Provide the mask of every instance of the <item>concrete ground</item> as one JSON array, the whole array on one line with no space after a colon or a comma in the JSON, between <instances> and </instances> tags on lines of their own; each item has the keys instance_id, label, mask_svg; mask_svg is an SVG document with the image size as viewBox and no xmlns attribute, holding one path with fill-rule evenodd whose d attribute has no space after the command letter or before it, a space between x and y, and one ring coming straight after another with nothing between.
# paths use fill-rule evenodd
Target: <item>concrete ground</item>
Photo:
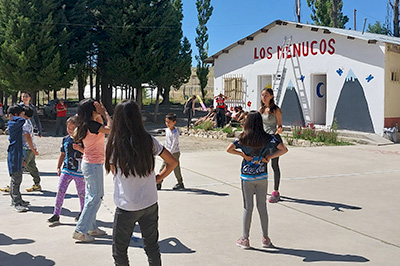
<instances>
[{"instance_id":1,"label":"concrete ground","mask_svg":"<svg viewBox=\"0 0 400 266\"><path fill-rule=\"evenodd\" d=\"M276 248L261 248L261 231L257 211L254 210L250 238L251 250L243 250L234 244L241 234L242 200L239 173L241 159L222 151L197 151L182 153L181 162L186 191L174 191L170 189L176 183L173 174L163 182L163 190L159 191L160 219L159 223L160 243L163 265L244 265L320 265L361 265L400 266L400 214L398 204L400 200L400 144L380 146L361 145L336 147L290 148L289 152L280 159L282 173L281 188L282 201L276 204L268 203L270 236ZM22 186L23 198L31 202L30 212L17 214L9 205L10 195L0 195L0 265L114 265L111 254L113 211L114 213L112 175L105 176L105 196L97 217L99 227L109 234L89 244L76 243L71 237L75 225L74 218L78 212L79 205L74 184L70 185L64 203L60 226L50 227L46 221L52 214L58 181L55 171L56 160L37 160L41 172L43 191L30 193L24 191L33 183L31 177L25 174ZM131 265L147 265L138 228L136 228L129 250ZM9 183L6 163L3 159L0 163L0 186ZM271 174L268 192L272 190L273 182ZM158 157L156 170L162 163Z\"/></svg>"}]
</instances>

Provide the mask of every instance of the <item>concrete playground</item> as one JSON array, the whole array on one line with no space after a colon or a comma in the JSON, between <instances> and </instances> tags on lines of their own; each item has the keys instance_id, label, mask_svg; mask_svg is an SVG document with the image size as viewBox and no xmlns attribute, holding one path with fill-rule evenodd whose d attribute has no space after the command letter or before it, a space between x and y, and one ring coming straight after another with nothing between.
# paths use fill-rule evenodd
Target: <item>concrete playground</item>
<instances>
[{"instance_id":1,"label":"concrete playground","mask_svg":"<svg viewBox=\"0 0 400 266\"><path fill-rule=\"evenodd\" d=\"M257 210L254 210L250 238L251 250L243 250L234 244L241 234L242 214L242 200L239 173L241 159L222 151L182 152L181 162L186 191L171 191L175 179L172 173L163 184L163 190L159 191L160 218L159 222L160 242L163 265L183 266L210 265L220 266L229 265L357 265L400 266L400 213L399 209L400 195L400 144L380 146L364 145L333 147L303 147L289 148L289 152L280 159L282 175L281 186L282 201L276 204L268 203L270 236L275 248L261 248L261 231ZM56 160L37 160L42 178L43 192L26 193L24 189L32 185L32 178L25 173L21 189L24 199L31 202L30 212L18 214L10 207L10 195L0 195L0 265L8 266L13 265L114 265L111 254L113 211L114 213L112 175L105 176L105 196L97 217L99 227L109 234L89 244L77 243L71 237L75 225L74 218L78 212L79 205L74 184L70 185L64 203L60 226L50 227L46 221L52 214L58 182L58 178L55 172ZM131 265L147 265L147 259L142 247L139 231L136 227L129 250ZM3 159L0 163L0 186L9 183L6 163ZM273 188L272 174L269 181L269 194ZM159 157L155 169L159 169L161 162Z\"/></svg>"}]
</instances>

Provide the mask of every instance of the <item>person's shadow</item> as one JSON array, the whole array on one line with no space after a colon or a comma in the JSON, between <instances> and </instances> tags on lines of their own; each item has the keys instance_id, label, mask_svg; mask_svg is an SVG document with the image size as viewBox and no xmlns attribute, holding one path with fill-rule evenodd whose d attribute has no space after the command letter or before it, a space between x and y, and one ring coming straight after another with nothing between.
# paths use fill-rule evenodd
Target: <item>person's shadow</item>
<instances>
[{"instance_id":1,"label":"person's shadow","mask_svg":"<svg viewBox=\"0 0 400 266\"><path fill-rule=\"evenodd\" d=\"M41 255L35 256L26 252L21 252L15 255L7 253L1 250L0 251L0 265L5 266L23 265L38 266L46 266L55 265L55 262L51 260L44 258L46 257ZM29 239L14 239L0 232L0 246L13 245L17 245L30 244L36 241Z\"/></svg>"},{"instance_id":2,"label":"person's shadow","mask_svg":"<svg viewBox=\"0 0 400 266\"><path fill-rule=\"evenodd\" d=\"M178 239L174 237L169 237L158 242L160 248L160 252L163 253L173 253L177 254L188 253L194 253L195 251L191 249L186 246ZM142 238L134 237L136 236L132 235L130 245L132 247L136 247L143 248L143 242Z\"/></svg>"},{"instance_id":3,"label":"person's shadow","mask_svg":"<svg viewBox=\"0 0 400 266\"><path fill-rule=\"evenodd\" d=\"M362 256L357 255L345 254L337 254L314 250L309 250L295 249L279 247L274 246L276 247L265 249L251 248L250 250L268 253L271 254L279 254L295 256L303 258L303 262L360 262L369 262L369 259Z\"/></svg>"},{"instance_id":4,"label":"person's shadow","mask_svg":"<svg viewBox=\"0 0 400 266\"><path fill-rule=\"evenodd\" d=\"M15 255L11 254L5 252L0 250L0 257L1 265L4 266L26 265L33 266L46 266L55 265L55 261L48 259L46 259L46 257L41 255L35 256L26 252L21 252Z\"/></svg>"},{"instance_id":5,"label":"person's shadow","mask_svg":"<svg viewBox=\"0 0 400 266\"><path fill-rule=\"evenodd\" d=\"M356 206L355 206L339 203L332 202L322 201L311 200L294 198L286 196L280 196L280 201L285 202L290 202L302 204L303 204L326 207L333 207L332 211L338 211L343 212L342 208L343 209L354 210L360 210L363 208Z\"/></svg>"},{"instance_id":6,"label":"person's shadow","mask_svg":"<svg viewBox=\"0 0 400 266\"><path fill-rule=\"evenodd\" d=\"M188 192L193 193L198 195L202 195L219 196L229 196L229 193L221 193L209 190L202 189L190 188L186 188L181 190L165 189L161 189L165 191Z\"/></svg>"}]
</instances>

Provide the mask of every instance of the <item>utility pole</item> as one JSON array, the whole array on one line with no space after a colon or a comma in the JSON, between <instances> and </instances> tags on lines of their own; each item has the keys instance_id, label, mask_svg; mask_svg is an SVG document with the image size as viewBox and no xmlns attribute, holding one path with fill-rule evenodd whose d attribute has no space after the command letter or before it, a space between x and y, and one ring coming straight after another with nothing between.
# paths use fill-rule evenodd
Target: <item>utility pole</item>
<instances>
[{"instance_id":1,"label":"utility pole","mask_svg":"<svg viewBox=\"0 0 400 266\"><path fill-rule=\"evenodd\" d=\"M300 24L301 20L301 1L299 0L295 0L295 6L296 10L297 22L299 22Z\"/></svg>"},{"instance_id":2,"label":"utility pole","mask_svg":"<svg viewBox=\"0 0 400 266\"><path fill-rule=\"evenodd\" d=\"M333 3L331 12L332 22L332 26L335 28L337 28L338 20L337 12L338 8L338 4L337 0L332 0Z\"/></svg>"},{"instance_id":3,"label":"utility pole","mask_svg":"<svg viewBox=\"0 0 400 266\"><path fill-rule=\"evenodd\" d=\"M353 12L354 27L355 32L356 30L356 9L354 9Z\"/></svg>"}]
</instances>

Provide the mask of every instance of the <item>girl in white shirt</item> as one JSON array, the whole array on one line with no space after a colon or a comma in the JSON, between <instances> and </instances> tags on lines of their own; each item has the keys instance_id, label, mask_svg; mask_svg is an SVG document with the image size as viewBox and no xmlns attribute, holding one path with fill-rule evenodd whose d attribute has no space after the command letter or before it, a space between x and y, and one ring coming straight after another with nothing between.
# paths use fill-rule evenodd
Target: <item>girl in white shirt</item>
<instances>
[{"instance_id":1,"label":"girl in white shirt","mask_svg":"<svg viewBox=\"0 0 400 266\"><path fill-rule=\"evenodd\" d=\"M161 265L161 257L158 244L158 211L156 183L160 183L174 169L177 164L176 159L154 138L147 133L143 125L141 113L137 104L132 100L124 100L116 106L113 119L114 121L108 139L106 150L106 158L105 167L108 172L112 172L114 176L114 202L117 207L115 212L113 228L113 240L112 249L114 260L116 265L129 265L127 251L136 222L139 223L144 243L144 248L148 258L149 265ZM155 163L154 155L158 155L166 162L166 166L159 174L155 175L154 169Z\"/></svg>"}]
</instances>

